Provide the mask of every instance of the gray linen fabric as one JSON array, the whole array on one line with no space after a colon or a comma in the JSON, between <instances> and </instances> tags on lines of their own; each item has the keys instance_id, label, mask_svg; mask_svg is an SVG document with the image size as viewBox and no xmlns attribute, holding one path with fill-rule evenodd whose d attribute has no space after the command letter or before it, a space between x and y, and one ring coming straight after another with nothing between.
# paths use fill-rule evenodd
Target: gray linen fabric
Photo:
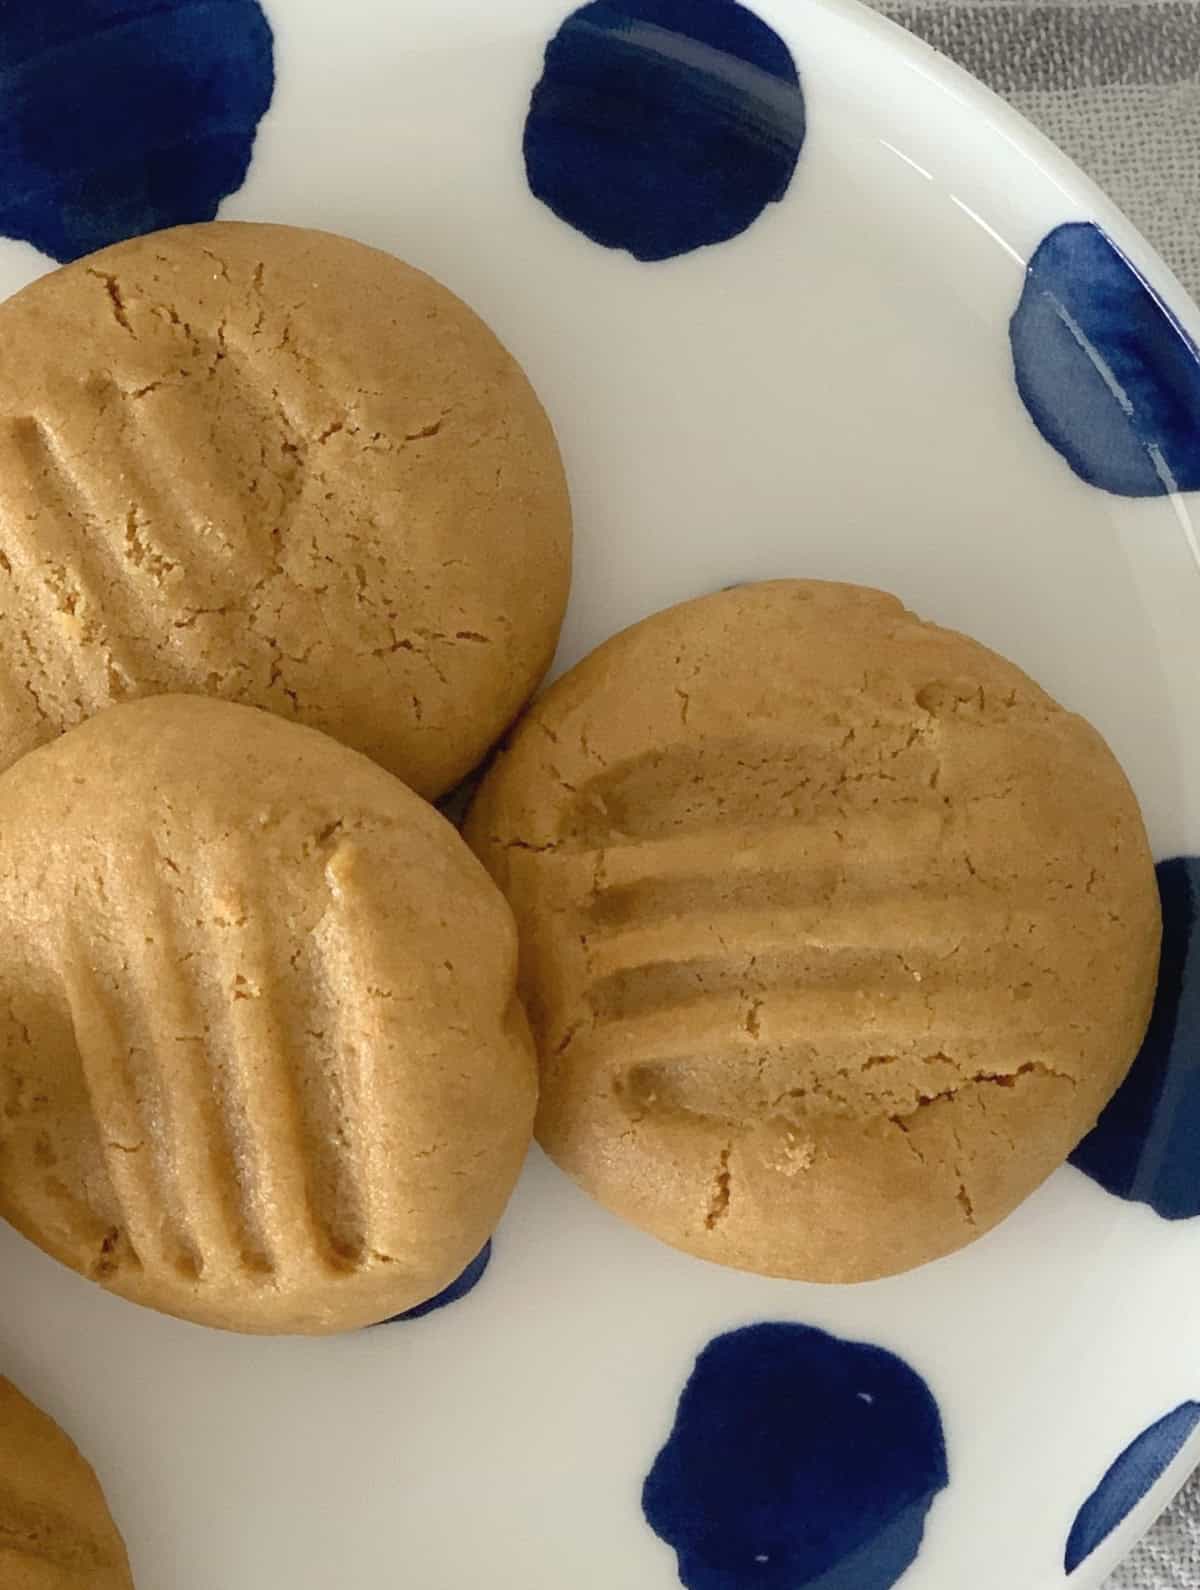
<instances>
[{"instance_id":1,"label":"gray linen fabric","mask_svg":"<svg viewBox=\"0 0 1200 1590\"><path fill-rule=\"evenodd\" d=\"M1168 261L1195 299L1200 300L1200 3L1196 0L937 0L871 0L875 7L954 59L1007 98L1078 162L1108 193Z\"/></svg>"},{"instance_id":2,"label":"gray linen fabric","mask_svg":"<svg viewBox=\"0 0 1200 1590\"><path fill-rule=\"evenodd\" d=\"M1166 259L1193 297L1200 301L1200 0L871 0L875 7L951 57L1012 102L1099 183ZM1143 1542L1109 1580L1105 1590L1200 1590L1200 1478L1198 1474Z\"/></svg>"}]
</instances>

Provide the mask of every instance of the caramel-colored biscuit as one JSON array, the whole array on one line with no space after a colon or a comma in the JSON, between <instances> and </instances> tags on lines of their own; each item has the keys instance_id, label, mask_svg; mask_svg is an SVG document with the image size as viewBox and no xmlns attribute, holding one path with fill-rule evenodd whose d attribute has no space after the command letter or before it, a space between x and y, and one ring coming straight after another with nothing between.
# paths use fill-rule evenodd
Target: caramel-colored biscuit
<instances>
[{"instance_id":1,"label":"caramel-colored biscuit","mask_svg":"<svg viewBox=\"0 0 1200 1590\"><path fill-rule=\"evenodd\" d=\"M900 1271L958 1248L994 1225L1045 1178L1090 1127L1134 1057L1151 1010L1161 929L1154 873L1138 806L1121 770L1096 730L1060 707L1013 665L964 636L921 622L890 595L838 584L782 582L742 587L658 614L600 647L536 703L486 780L469 819L467 836L510 898L522 936L522 984L542 1061L539 1139L562 1167L611 1209L689 1253L768 1274L845 1283Z\"/></svg>"},{"instance_id":2,"label":"caramel-colored biscuit","mask_svg":"<svg viewBox=\"0 0 1200 1590\"><path fill-rule=\"evenodd\" d=\"M0 778L0 1213L47 1252L129 1299L198 1322L242 1331L321 1333L353 1328L411 1308L450 1284L490 1236L518 1174L532 1131L537 1067L516 990L517 944L512 914L478 862L444 818L378 766L322 735L260 711L192 697L169 697L115 707L24 758Z\"/></svg>"},{"instance_id":3,"label":"caramel-colored biscuit","mask_svg":"<svg viewBox=\"0 0 1200 1590\"><path fill-rule=\"evenodd\" d=\"M133 1590L125 1547L113 1521L94 1472L65 1433L52 1420L24 1398L9 1381L0 1376L0 1584L7 1590Z\"/></svg>"},{"instance_id":4,"label":"caramel-colored biscuit","mask_svg":"<svg viewBox=\"0 0 1200 1590\"><path fill-rule=\"evenodd\" d=\"M484 324L444 287L387 254L330 234L272 225L216 222L138 238L74 263L32 284L0 308L0 768L110 703L165 692L202 693L268 709L325 731L375 759L431 799L456 783L498 738L542 676L553 654L569 585L571 515L551 426L521 370Z\"/></svg>"}]
</instances>

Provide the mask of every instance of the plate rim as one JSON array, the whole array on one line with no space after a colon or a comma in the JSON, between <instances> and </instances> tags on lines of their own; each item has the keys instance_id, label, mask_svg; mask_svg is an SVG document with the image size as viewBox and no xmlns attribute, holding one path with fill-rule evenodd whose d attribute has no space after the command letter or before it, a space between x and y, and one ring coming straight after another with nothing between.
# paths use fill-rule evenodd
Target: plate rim
<instances>
[{"instance_id":1,"label":"plate rim","mask_svg":"<svg viewBox=\"0 0 1200 1590\"><path fill-rule=\"evenodd\" d=\"M1030 163L1074 205L1093 211L1096 220L1194 342L1200 343L1200 306L1165 259L1093 177L1024 114L978 77L898 22L862 0L801 0L797 13L806 7L827 14L930 84L1008 145L1023 163ZM1100 1590L1108 1578L1146 1536L1200 1470L1200 1426L1128 1514L1071 1574L1059 1577L1057 1584L1070 1583L1074 1590ZM1142 1432L1130 1432L1131 1443Z\"/></svg>"}]
</instances>

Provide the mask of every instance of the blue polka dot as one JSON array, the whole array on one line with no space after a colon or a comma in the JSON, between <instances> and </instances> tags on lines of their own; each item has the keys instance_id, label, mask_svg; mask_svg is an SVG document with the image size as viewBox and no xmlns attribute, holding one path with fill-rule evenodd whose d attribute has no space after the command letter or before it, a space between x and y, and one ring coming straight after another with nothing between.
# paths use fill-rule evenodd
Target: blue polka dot
<instances>
[{"instance_id":1,"label":"blue polka dot","mask_svg":"<svg viewBox=\"0 0 1200 1590\"><path fill-rule=\"evenodd\" d=\"M442 1291L411 1309L396 1315L380 1323L387 1324L417 1320L460 1300L473 1290L482 1278L490 1262L492 1246L490 1240L458 1278Z\"/></svg>"},{"instance_id":2,"label":"blue polka dot","mask_svg":"<svg viewBox=\"0 0 1200 1590\"><path fill-rule=\"evenodd\" d=\"M1200 858L1180 856L1156 867L1163 913L1163 943L1156 1000L1145 1041L1129 1075L1088 1136L1071 1157L1072 1163L1116 1196L1150 1205L1162 1218L1175 1220L1200 1217L1200 933L1196 929L1200 900Z\"/></svg>"},{"instance_id":3,"label":"blue polka dot","mask_svg":"<svg viewBox=\"0 0 1200 1590\"><path fill-rule=\"evenodd\" d=\"M274 83L272 33L256 0L30 0L0 7L0 234L24 240L58 261L70 260L116 241L167 226L213 218L222 199L243 185L257 128L271 101Z\"/></svg>"},{"instance_id":4,"label":"blue polka dot","mask_svg":"<svg viewBox=\"0 0 1200 1590\"><path fill-rule=\"evenodd\" d=\"M680 1400L674 1428L644 1484L643 1505L649 1525L677 1553L679 1576L688 1590L801 1590L890 1590L917 1557L931 1501L949 1482L939 1408L925 1383L904 1361L875 1346L846 1342L818 1330L793 1323L765 1323L719 1336L701 1352Z\"/></svg>"},{"instance_id":5,"label":"blue polka dot","mask_svg":"<svg viewBox=\"0 0 1200 1590\"><path fill-rule=\"evenodd\" d=\"M787 192L805 136L805 104L788 46L761 19L732 0L604 0L581 7L564 22L546 50L543 74L533 93L525 129L524 154L530 188L556 215L600 245L628 251L642 261L667 259L738 235Z\"/></svg>"},{"instance_id":6,"label":"blue polka dot","mask_svg":"<svg viewBox=\"0 0 1200 1590\"><path fill-rule=\"evenodd\" d=\"M1018 392L1042 436L1084 481L1116 494L1139 498L1200 489L1200 353L1167 309L1108 237L1094 223L1063 224L1044 239L1029 264L1024 289L1009 328Z\"/></svg>"},{"instance_id":7,"label":"blue polka dot","mask_svg":"<svg viewBox=\"0 0 1200 1590\"><path fill-rule=\"evenodd\" d=\"M1200 1421L1200 1403L1186 1402L1142 1433L1118 1456L1077 1514L1066 1545L1063 1564L1069 1575L1118 1527L1157 1481L1181 1450Z\"/></svg>"}]
</instances>

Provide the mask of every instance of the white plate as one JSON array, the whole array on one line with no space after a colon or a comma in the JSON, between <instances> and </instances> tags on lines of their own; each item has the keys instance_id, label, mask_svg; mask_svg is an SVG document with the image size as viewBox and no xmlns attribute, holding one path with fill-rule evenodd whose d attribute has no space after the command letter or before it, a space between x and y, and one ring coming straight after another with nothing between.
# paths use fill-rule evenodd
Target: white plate
<instances>
[{"instance_id":1,"label":"white plate","mask_svg":"<svg viewBox=\"0 0 1200 1590\"><path fill-rule=\"evenodd\" d=\"M798 64L807 105L808 136L787 193L736 239L654 265L593 243L531 196L522 161L522 127L545 47L569 9L562 1L272 0L278 82L247 179L221 213L329 227L390 249L441 277L488 319L526 365L556 424L570 474L579 530L574 592L560 664L655 607L739 580L794 573L876 583L1002 650L1100 727L1132 775L1158 857L1200 852L1200 588L1190 498L1125 499L1083 483L1038 433L1016 392L1007 329L1032 251L1062 222L1097 220L1196 334L1200 321L1163 265L1073 166L984 90L902 32L839 0L755 0ZM716 1334L759 1319L793 1321L889 1349L922 1375L942 1412L950 1480L934 1501L904 1590L1054 1590L1078 1508L1133 1437L1199 1392L1200 1221L1168 1220L1065 1167L1002 1227L967 1251L905 1277L854 1289L817 1288L732 1274L676 1254L607 1217L535 1153L475 1292L424 1320L333 1340L250 1340L195 1329L118 1302L0 1230L0 1366L69 1428L97 1466L129 1543L139 1590L453 1590L666 1590L679 1583L674 1555L643 1519L639 1496L697 1352ZM1197 1438L1078 1570L1071 1585L1097 1586L1200 1452ZM23 243L0 244L0 289L11 290L49 264ZM842 1565L821 1590L877 1590Z\"/></svg>"}]
</instances>

